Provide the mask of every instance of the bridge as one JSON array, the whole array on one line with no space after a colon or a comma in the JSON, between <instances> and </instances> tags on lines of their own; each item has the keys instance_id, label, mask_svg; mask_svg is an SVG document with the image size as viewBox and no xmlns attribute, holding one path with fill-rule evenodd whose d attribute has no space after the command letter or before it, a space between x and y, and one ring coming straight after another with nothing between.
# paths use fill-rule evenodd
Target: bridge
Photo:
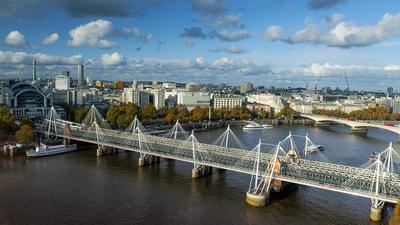
<instances>
[{"instance_id":1,"label":"bridge","mask_svg":"<svg viewBox=\"0 0 400 225\"><path fill-rule=\"evenodd\" d=\"M329 124L334 123L343 124L348 126L351 128L350 133L366 134L368 130L366 129L371 128L376 128L385 130L398 134L400 138L400 127L390 126L385 125L382 123L371 122L355 121L341 118L324 116L320 115L310 114L300 114L301 117L309 119L315 121L317 127L318 126L329 126Z\"/></svg>"},{"instance_id":2,"label":"bridge","mask_svg":"<svg viewBox=\"0 0 400 225\"><path fill-rule=\"evenodd\" d=\"M316 146L307 135L303 136L291 134L280 142L275 144L264 143L260 141L253 149L246 149L229 127L213 144L200 143L196 138L194 132L188 134L177 122L170 132L163 136L156 136L147 133L136 117L125 131L111 129L93 105L83 123L76 123L60 119L55 110L51 109L40 130L46 138L62 138L65 144L69 144L70 140L97 144L97 156L118 149L140 153L139 166L143 166L160 162L160 157L168 159L177 160L193 164L192 178L197 178L210 174L214 168L233 171L240 173L247 174L251 177L249 187L246 193L246 200L248 204L257 207L265 206L269 201L270 191L281 191L293 185L302 185L371 199L371 208L370 219L378 222L381 218L381 213L385 203L397 203L400 197L400 175L396 169L400 162L400 153L393 148L391 144L374 159L369 161L362 167L349 166L326 162L315 157L319 152ZM296 142L297 138L303 138L304 148L298 149Z\"/></svg>"}]
</instances>

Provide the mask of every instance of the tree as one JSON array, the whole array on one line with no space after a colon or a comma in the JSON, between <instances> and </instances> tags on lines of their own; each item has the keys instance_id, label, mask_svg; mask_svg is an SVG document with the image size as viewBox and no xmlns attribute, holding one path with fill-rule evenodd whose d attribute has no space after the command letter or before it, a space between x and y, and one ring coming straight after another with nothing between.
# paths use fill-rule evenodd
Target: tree
<instances>
[{"instance_id":1,"label":"tree","mask_svg":"<svg viewBox=\"0 0 400 225\"><path fill-rule=\"evenodd\" d=\"M106 114L106 118L109 122L112 128L124 129L125 128L129 126L129 125L133 120L135 116L141 117L141 109L137 105L129 103L130 104L122 105L117 105L113 106L108 110Z\"/></svg>"},{"instance_id":2,"label":"tree","mask_svg":"<svg viewBox=\"0 0 400 225\"><path fill-rule=\"evenodd\" d=\"M204 107L197 106L193 108L191 112L191 117L194 121L198 121L205 120L208 118L208 111L209 109L205 107Z\"/></svg>"},{"instance_id":3,"label":"tree","mask_svg":"<svg viewBox=\"0 0 400 225\"><path fill-rule=\"evenodd\" d=\"M143 110L142 114L142 118L145 119L149 119L147 120L154 119L157 117L157 111L154 105L149 103L149 104L146 105Z\"/></svg>"},{"instance_id":4,"label":"tree","mask_svg":"<svg viewBox=\"0 0 400 225\"><path fill-rule=\"evenodd\" d=\"M20 127L23 125L28 125L32 127L35 127L35 125L31 118L27 117L23 117L25 118L22 118L21 122Z\"/></svg>"},{"instance_id":5,"label":"tree","mask_svg":"<svg viewBox=\"0 0 400 225\"><path fill-rule=\"evenodd\" d=\"M389 222L390 225L396 225L400 224L400 207L399 203L397 203L395 209L394 207L393 212Z\"/></svg>"},{"instance_id":6,"label":"tree","mask_svg":"<svg viewBox=\"0 0 400 225\"><path fill-rule=\"evenodd\" d=\"M35 138L36 134L34 129L29 125L25 124L26 125L22 125L18 131L17 131L15 135L16 139L17 142L22 143L26 143L24 144L31 143L35 140Z\"/></svg>"},{"instance_id":7,"label":"tree","mask_svg":"<svg viewBox=\"0 0 400 225\"><path fill-rule=\"evenodd\" d=\"M87 114L89 110L84 108L74 108L73 113L73 118L74 116L73 120L78 123L81 123L83 121Z\"/></svg>"},{"instance_id":8,"label":"tree","mask_svg":"<svg viewBox=\"0 0 400 225\"><path fill-rule=\"evenodd\" d=\"M284 108L282 108L282 109L278 114L279 118L280 117L290 118L297 114L297 112L289 106L284 106Z\"/></svg>"},{"instance_id":9,"label":"tree","mask_svg":"<svg viewBox=\"0 0 400 225\"><path fill-rule=\"evenodd\" d=\"M190 114L186 106L184 105L178 104L180 105L175 106L176 108L177 114L177 118L180 120L184 120L182 121L189 119Z\"/></svg>"},{"instance_id":10,"label":"tree","mask_svg":"<svg viewBox=\"0 0 400 225\"><path fill-rule=\"evenodd\" d=\"M14 133L17 128L16 124L15 123L15 118L10 112L9 108L4 106L1 106L0 109L0 139L6 138L9 135L14 134Z\"/></svg>"}]
</instances>

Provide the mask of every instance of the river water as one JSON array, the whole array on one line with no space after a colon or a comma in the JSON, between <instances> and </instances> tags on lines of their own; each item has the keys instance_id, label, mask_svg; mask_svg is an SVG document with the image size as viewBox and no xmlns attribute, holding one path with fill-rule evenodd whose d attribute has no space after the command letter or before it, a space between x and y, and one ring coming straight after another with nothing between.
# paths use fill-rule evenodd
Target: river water
<instances>
[{"instance_id":1,"label":"river water","mask_svg":"<svg viewBox=\"0 0 400 225\"><path fill-rule=\"evenodd\" d=\"M32 225L55 224L60 225L83 224L262 224L276 225L281 224L289 225L306 224L371 224L368 217L371 203L368 199L301 186L297 189L285 195L274 196L271 203L263 208L254 208L245 204L245 196L250 180L249 176L227 171L216 171L210 176L192 180L191 175L192 165L184 162L161 160L161 164L138 168L138 154L125 152L97 158L94 149L55 156L28 160L24 157L8 158L0 158L0 225ZM290 130L295 134L305 135L307 133L314 142L325 146L324 157L332 162L356 166L364 164L372 151L380 151L387 147L389 141L397 141L397 137L393 134L384 131L371 129L365 138L348 134L346 127L338 126L328 130L309 126L279 126L271 130L243 132L239 127L232 129L245 145L254 147L260 138L267 143L277 143L288 135ZM212 143L225 129L216 129L211 131L195 134L200 141ZM384 221L389 220L387 215Z\"/></svg>"}]
</instances>

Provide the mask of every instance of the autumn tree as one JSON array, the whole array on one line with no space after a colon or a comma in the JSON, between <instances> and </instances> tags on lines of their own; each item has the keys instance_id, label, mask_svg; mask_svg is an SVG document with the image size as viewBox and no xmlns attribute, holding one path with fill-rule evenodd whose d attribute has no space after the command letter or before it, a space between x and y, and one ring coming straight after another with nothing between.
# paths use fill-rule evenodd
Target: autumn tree
<instances>
[{"instance_id":1,"label":"autumn tree","mask_svg":"<svg viewBox=\"0 0 400 225\"><path fill-rule=\"evenodd\" d=\"M16 124L15 123L15 118L10 112L9 108L7 107L1 106L0 109L0 139L6 138L9 135L14 134L14 133L17 128Z\"/></svg>"},{"instance_id":2,"label":"autumn tree","mask_svg":"<svg viewBox=\"0 0 400 225\"><path fill-rule=\"evenodd\" d=\"M140 119L141 113L140 107L134 104L129 103L125 105L113 106L108 110L106 114L106 118L109 122L112 128L124 129L125 128L129 126L129 125L133 120L136 114Z\"/></svg>"},{"instance_id":3,"label":"autumn tree","mask_svg":"<svg viewBox=\"0 0 400 225\"><path fill-rule=\"evenodd\" d=\"M191 118L195 121L205 120L208 119L208 113L209 109L205 107L203 107L197 106L193 108L191 112Z\"/></svg>"},{"instance_id":4,"label":"autumn tree","mask_svg":"<svg viewBox=\"0 0 400 225\"><path fill-rule=\"evenodd\" d=\"M389 222L389 225L399 225L400 223L400 207L399 203L397 203L395 209L394 207L393 212Z\"/></svg>"},{"instance_id":5,"label":"autumn tree","mask_svg":"<svg viewBox=\"0 0 400 225\"><path fill-rule=\"evenodd\" d=\"M143 110L142 115L142 119L146 119L148 120L155 119L157 116L157 111L154 105L150 103L146 105Z\"/></svg>"},{"instance_id":6,"label":"autumn tree","mask_svg":"<svg viewBox=\"0 0 400 225\"><path fill-rule=\"evenodd\" d=\"M73 109L73 120L78 123L81 123L84 119L86 116L89 110L89 109L77 107Z\"/></svg>"},{"instance_id":7,"label":"autumn tree","mask_svg":"<svg viewBox=\"0 0 400 225\"><path fill-rule=\"evenodd\" d=\"M15 135L16 139L17 142L22 143L26 143L24 144L31 143L35 140L35 135L36 137L35 131L30 125L26 124L25 124L20 127L20 128L16 133Z\"/></svg>"},{"instance_id":8,"label":"autumn tree","mask_svg":"<svg viewBox=\"0 0 400 225\"><path fill-rule=\"evenodd\" d=\"M279 118L280 117L290 118L296 115L297 113L294 109L289 106L284 106L281 111L277 114Z\"/></svg>"}]
</instances>

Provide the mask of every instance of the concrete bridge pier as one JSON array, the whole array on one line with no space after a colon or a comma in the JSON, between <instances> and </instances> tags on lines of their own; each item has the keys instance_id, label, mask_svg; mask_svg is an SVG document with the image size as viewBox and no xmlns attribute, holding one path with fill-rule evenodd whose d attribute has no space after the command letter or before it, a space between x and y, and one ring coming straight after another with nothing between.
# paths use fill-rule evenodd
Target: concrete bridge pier
<instances>
[{"instance_id":1,"label":"concrete bridge pier","mask_svg":"<svg viewBox=\"0 0 400 225\"><path fill-rule=\"evenodd\" d=\"M251 190L246 193L246 201L250 206L257 207L263 207L270 202L270 193L269 191L259 194L258 195L255 191Z\"/></svg>"},{"instance_id":2,"label":"concrete bridge pier","mask_svg":"<svg viewBox=\"0 0 400 225\"><path fill-rule=\"evenodd\" d=\"M139 167L142 167L146 165L159 164L160 162L160 158L159 156L149 155L143 155L143 156L141 155L138 160L138 163Z\"/></svg>"},{"instance_id":3,"label":"concrete bridge pier","mask_svg":"<svg viewBox=\"0 0 400 225\"><path fill-rule=\"evenodd\" d=\"M97 148L96 156L98 156L98 157L107 155L116 154L118 153L118 149L111 147L106 147L100 148L101 147Z\"/></svg>"},{"instance_id":4,"label":"concrete bridge pier","mask_svg":"<svg viewBox=\"0 0 400 225\"><path fill-rule=\"evenodd\" d=\"M382 218L382 208L384 207L380 206L378 207L372 206L371 207L370 216L370 220L376 222L380 221Z\"/></svg>"},{"instance_id":5,"label":"concrete bridge pier","mask_svg":"<svg viewBox=\"0 0 400 225\"><path fill-rule=\"evenodd\" d=\"M322 127L329 128L330 127L330 123L328 122L322 122L316 121L314 124L315 127L321 127L324 128Z\"/></svg>"},{"instance_id":6,"label":"concrete bridge pier","mask_svg":"<svg viewBox=\"0 0 400 225\"><path fill-rule=\"evenodd\" d=\"M350 131L351 134L362 135L366 135L368 131L368 129L364 127L352 127Z\"/></svg>"},{"instance_id":7,"label":"concrete bridge pier","mask_svg":"<svg viewBox=\"0 0 400 225\"><path fill-rule=\"evenodd\" d=\"M212 167L203 165L199 165L201 166L197 166L197 167L192 169L192 177L193 179L197 179L197 178L206 176L210 174L212 174Z\"/></svg>"}]
</instances>

